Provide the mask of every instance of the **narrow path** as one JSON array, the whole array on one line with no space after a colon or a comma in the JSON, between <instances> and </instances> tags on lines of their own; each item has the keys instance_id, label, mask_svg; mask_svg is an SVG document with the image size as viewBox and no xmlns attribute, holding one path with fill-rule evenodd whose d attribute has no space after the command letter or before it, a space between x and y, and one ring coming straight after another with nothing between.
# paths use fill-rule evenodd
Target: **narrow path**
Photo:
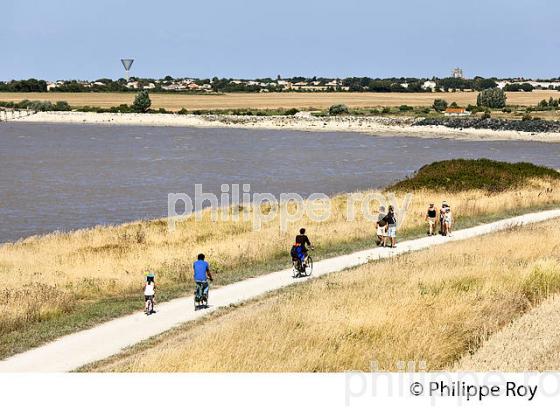
<instances>
[{"instance_id":1,"label":"narrow path","mask_svg":"<svg viewBox=\"0 0 560 410\"><path fill-rule=\"evenodd\" d=\"M214 311L219 308L242 302L295 283L291 268L242 281L210 291L211 308L194 312L192 296L180 298L158 305L158 313L147 317L141 312L122 317L83 331L66 336L45 345L0 361L0 372L64 372L73 370L89 363L103 359L120 352L125 348L166 331L180 324L197 319ZM402 242L395 249L385 248L374 248L324 260L314 263L313 278L361 265L373 260L379 260L449 242L462 240L503 230L516 226L539 222L560 217L560 208L502 220L454 232L452 237L433 236Z\"/></svg>"}]
</instances>

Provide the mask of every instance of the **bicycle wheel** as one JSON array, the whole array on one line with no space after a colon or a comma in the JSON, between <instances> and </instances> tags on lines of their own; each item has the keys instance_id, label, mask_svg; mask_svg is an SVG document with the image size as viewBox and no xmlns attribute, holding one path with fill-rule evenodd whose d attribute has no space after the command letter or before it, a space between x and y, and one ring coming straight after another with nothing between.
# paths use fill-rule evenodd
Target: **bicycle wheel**
<instances>
[{"instance_id":1,"label":"bicycle wheel","mask_svg":"<svg viewBox=\"0 0 560 410\"><path fill-rule=\"evenodd\" d=\"M310 276L312 274L313 268L313 261L311 256L308 256L306 265L305 274L306 276Z\"/></svg>"}]
</instances>

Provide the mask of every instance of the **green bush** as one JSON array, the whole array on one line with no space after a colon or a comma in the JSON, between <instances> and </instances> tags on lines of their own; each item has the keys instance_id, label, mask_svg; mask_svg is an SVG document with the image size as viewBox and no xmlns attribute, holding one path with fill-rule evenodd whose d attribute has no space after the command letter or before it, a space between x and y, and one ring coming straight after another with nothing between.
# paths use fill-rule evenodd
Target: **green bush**
<instances>
[{"instance_id":1,"label":"green bush","mask_svg":"<svg viewBox=\"0 0 560 410\"><path fill-rule=\"evenodd\" d=\"M472 113L476 113L481 111L481 108L475 105L473 105L469 104L466 109L468 111Z\"/></svg>"},{"instance_id":2,"label":"green bush","mask_svg":"<svg viewBox=\"0 0 560 410\"><path fill-rule=\"evenodd\" d=\"M329 109L329 115L334 115L332 116L340 115L349 114L349 109L346 105L342 104L335 104L337 105L332 105Z\"/></svg>"},{"instance_id":3,"label":"green bush","mask_svg":"<svg viewBox=\"0 0 560 410\"><path fill-rule=\"evenodd\" d=\"M284 112L284 115L291 116L292 116L298 113L299 111L298 109L294 108L290 108Z\"/></svg>"},{"instance_id":4,"label":"green bush","mask_svg":"<svg viewBox=\"0 0 560 410\"><path fill-rule=\"evenodd\" d=\"M498 108L505 108L506 104L507 97L504 91L498 88L494 88L492 89L486 89L481 91L478 95L477 100L477 104L479 107Z\"/></svg>"},{"instance_id":5,"label":"green bush","mask_svg":"<svg viewBox=\"0 0 560 410\"><path fill-rule=\"evenodd\" d=\"M483 119L490 119L491 117L491 112L489 110L485 110L482 116L480 117Z\"/></svg>"},{"instance_id":6,"label":"green bush","mask_svg":"<svg viewBox=\"0 0 560 410\"><path fill-rule=\"evenodd\" d=\"M448 104L446 100L442 99L435 99L432 106L436 111L440 112L445 111L448 106Z\"/></svg>"},{"instance_id":7,"label":"green bush","mask_svg":"<svg viewBox=\"0 0 560 410\"><path fill-rule=\"evenodd\" d=\"M184 108L180 108L182 109L178 111L177 114L183 115L187 115L189 113L188 110L183 107Z\"/></svg>"},{"instance_id":8,"label":"green bush","mask_svg":"<svg viewBox=\"0 0 560 410\"><path fill-rule=\"evenodd\" d=\"M389 107L383 107L382 112L384 114L392 113L391 112L391 108Z\"/></svg>"},{"instance_id":9,"label":"green bush","mask_svg":"<svg viewBox=\"0 0 560 410\"><path fill-rule=\"evenodd\" d=\"M560 173L553 169L528 163L511 163L482 159L473 160L467 159L450 160L435 162L419 169L414 175L387 188L388 191L411 191L426 188L449 192L457 192L474 189L479 189L491 192L498 192L519 187L531 178L543 178L560 179Z\"/></svg>"},{"instance_id":10,"label":"green bush","mask_svg":"<svg viewBox=\"0 0 560 410\"><path fill-rule=\"evenodd\" d=\"M53 111L71 111L71 106L65 101L58 101L54 104L53 109Z\"/></svg>"},{"instance_id":11,"label":"green bush","mask_svg":"<svg viewBox=\"0 0 560 410\"><path fill-rule=\"evenodd\" d=\"M403 112L407 112L415 110L414 109L414 107L406 105L402 105L399 107L399 111Z\"/></svg>"},{"instance_id":12,"label":"green bush","mask_svg":"<svg viewBox=\"0 0 560 410\"><path fill-rule=\"evenodd\" d=\"M147 90L141 90L136 96L133 103L132 107L132 111L136 112L137 113L144 113L148 111L151 105L151 101Z\"/></svg>"}]
</instances>

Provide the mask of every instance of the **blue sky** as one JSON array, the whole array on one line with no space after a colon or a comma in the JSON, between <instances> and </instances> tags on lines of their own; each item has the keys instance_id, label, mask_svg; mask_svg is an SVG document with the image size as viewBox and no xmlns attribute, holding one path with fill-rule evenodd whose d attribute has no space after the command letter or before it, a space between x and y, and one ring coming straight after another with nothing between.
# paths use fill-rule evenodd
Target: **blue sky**
<instances>
[{"instance_id":1,"label":"blue sky","mask_svg":"<svg viewBox=\"0 0 560 410\"><path fill-rule=\"evenodd\" d=\"M2 19L0 26L0 80L34 77L48 79L92 79L123 76L119 58L130 57L136 58L131 74L145 77L178 76L210 77L217 76L246 78L274 76L367 76L376 77L399 76L447 76L455 65L462 67L466 75L548 77L560 77L560 2L556 0L337 0L286 0L282 1L250 0L160 0L156 1L136 0L0 0Z\"/></svg>"}]
</instances>

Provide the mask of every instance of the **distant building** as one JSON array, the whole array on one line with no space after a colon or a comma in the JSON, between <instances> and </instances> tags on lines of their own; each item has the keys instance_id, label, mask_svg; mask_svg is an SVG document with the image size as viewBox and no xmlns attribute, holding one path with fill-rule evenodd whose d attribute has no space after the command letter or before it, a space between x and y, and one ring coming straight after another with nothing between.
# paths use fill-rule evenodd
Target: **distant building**
<instances>
[{"instance_id":1,"label":"distant building","mask_svg":"<svg viewBox=\"0 0 560 410\"><path fill-rule=\"evenodd\" d=\"M467 116L471 115L471 112L462 107L447 107L445 111L444 115L449 116Z\"/></svg>"},{"instance_id":2,"label":"distant building","mask_svg":"<svg viewBox=\"0 0 560 410\"><path fill-rule=\"evenodd\" d=\"M452 77L455 78L465 78L463 72L464 71L460 68L454 68L452 71Z\"/></svg>"},{"instance_id":3,"label":"distant building","mask_svg":"<svg viewBox=\"0 0 560 410\"><path fill-rule=\"evenodd\" d=\"M436 89L436 85L437 85L435 81L427 80L429 81L425 81L421 87L421 88L425 90L430 89L433 91Z\"/></svg>"}]
</instances>

